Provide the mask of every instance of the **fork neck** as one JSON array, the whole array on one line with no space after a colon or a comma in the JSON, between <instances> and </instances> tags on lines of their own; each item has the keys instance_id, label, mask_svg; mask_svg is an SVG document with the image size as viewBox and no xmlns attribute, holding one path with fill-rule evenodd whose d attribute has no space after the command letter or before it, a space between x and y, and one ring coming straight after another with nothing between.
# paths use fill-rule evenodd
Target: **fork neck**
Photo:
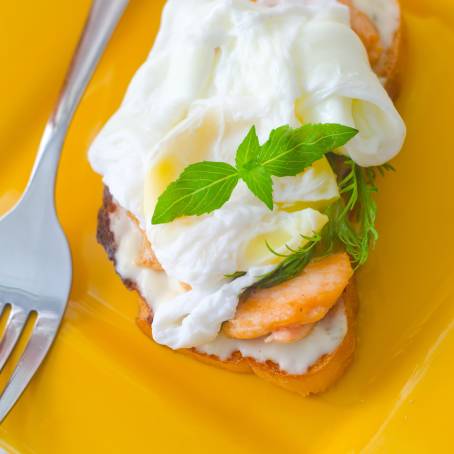
<instances>
[{"instance_id":1,"label":"fork neck","mask_svg":"<svg viewBox=\"0 0 454 454\"><path fill-rule=\"evenodd\" d=\"M45 129L31 176L25 193L21 202L32 200L34 204L43 204L47 207L54 207L54 189L57 169L64 140L71 120L89 81L109 39L117 23L128 3L128 0L94 0L80 41L77 48L58 102L55 110L48 122Z\"/></svg>"},{"instance_id":2,"label":"fork neck","mask_svg":"<svg viewBox=\"0 0 454 454\"><path fill-rule=\"evenodd\" d=\"M55 123L51 117L45 128L31 175L25 192L21 200L21 203L29 202L34 204L45 205L46 208L54 208L54 192L56 176L61 152L69 123L69 120L65 124Z\"/></svg>"}]
</instances>

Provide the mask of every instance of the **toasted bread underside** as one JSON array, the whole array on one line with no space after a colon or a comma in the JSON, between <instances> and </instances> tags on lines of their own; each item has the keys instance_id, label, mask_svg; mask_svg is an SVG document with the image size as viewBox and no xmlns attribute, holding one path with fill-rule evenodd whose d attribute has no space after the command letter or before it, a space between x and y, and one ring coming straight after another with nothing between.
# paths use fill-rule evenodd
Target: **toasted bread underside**
<instances>
[{"instance_id":1,"label":"toasted bread underside","mask_svg":"<svg viewBox=\"0 0 454 454\"><path fill-rule=\"evenodd\" d=\"M201 353L194 349L184 349L179 352L192 356L204 363L238 373L254 373L258 376L280 387L304 396L321 392L327 389L341 377L351 361L354 353L356 341L355 332L355 325L357 306L357 297L353 279L344 291L342 296L348 325L347 333L339 347L333 352L323 356L303 375L292 375L280 370L277 364L270 361L263 363L258 362L251 358L244 358L240 352L235 352L225 361L215 356ZM352 8L352 27L362 40L368 52L374 70L384 81L385 87L391 97L396 98L399 91L399 77L402 49L402 30L400 16L399 22L390 47L378 52L373 23L359 11L354 11L352 0L338 0ZM98 241L105 249L110 259L115 263L116 242L110 227L110 215L118 209L107 188L105 188L104 200L98 216ZM153 315L149 306L141 296L139 300L139 310L136 323L143 333L150 337ZM128 289L138 291L135 283L120 276ZM399 0L382 0L397 3L400 12Z\"/></svg>"}]
</instances>

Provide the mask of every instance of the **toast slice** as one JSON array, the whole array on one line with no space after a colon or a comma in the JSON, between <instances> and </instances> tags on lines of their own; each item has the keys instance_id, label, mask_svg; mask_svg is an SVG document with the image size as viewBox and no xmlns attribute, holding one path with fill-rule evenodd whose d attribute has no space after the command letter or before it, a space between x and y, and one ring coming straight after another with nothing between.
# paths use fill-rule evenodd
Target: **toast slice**
<instances>
[{"instance_id":1,"label":"toast slice","mask_svg":"<svg viewBox=\"0 0 454 454\"><path fill-rule=\"evenodd\" d=\"M252 373L281 387L304 396L321 392L333 384L343 374L353 358L356 343L355 330L357 299L354 283L352 278L342 293L341 298L347 321L348 328L344 339L336 350L322 357L312 365L306 373L299 375L291 375L280 369L278 365L270 361L260 363L251 358L243 357L240 352L234 352L226 361L215 356L201 353L194 349L185 349L180 351L205 363L238 373ZM358 8L359 0L338 0L351 8L352 27L362 40L368 52L371 64L378 76L383 80L385 87L392 98L396 98L399 87L399 74L402 38L399 0L384 0L398 10L398 20L389 45L385 46L374 17L370 17ZM106 251L111 261L115 262L117 241L110 225L110 216L119 209L107 188L105 188L103 204L99 212L97 239ZM139 300L139 310L137 318L137 326L150 338L153 315L149 305L142 296ZM148 266L152 269L159 270L160 266L152 252L151 246L145 237L142 257L138 257L139 266ZM129 289L139 291L136 283L120 275L124 283Z\"/></svg>"},{"instance_id":2,"label":"toast slice","mask_svg":"<svg viewBox=\"0 0 454 454\"><path fill-rule=\"evenodd\" d=\"M341 298L347 321L348 329L343 341L335 351L322 357L310 367L306 373L301 375L292 375L280 370L279 366L271 361L260 363L251 358L243 357L240 352L234 352L229 359L223 360L213 355L209 355L199 352L195 349L182 349L180 352L191 356L207 364L238 373L254 373L260 377L288 390L299 393L304 396L325 390L342 375L352 359L356 343L355 332L355 323L357 307L357 298L354 284L352 279L343 292ZM104 194L104 201L98 216L98 240L108 253L110 259L115 263L115 254L118 241L110 227L110 216L120 210L106 187ZM136 283L120 276L128 289L137 291L140 295L138 316L136 322L141 331L149 338L152 334L152 326L153 314L150 307L138 290ZM137 223L131 222L138 229Z\"/></svg>"},{"instance_id":3,"label":"toast slice","mask_svg":"<svg viewBox=\"0 0 454 454\"><path fill-rule=\"evenodd\" d=\"M333 352L320 358L304 375L292 375L280 370L278 365L270 361L260 363L251 358L243 357L240 352L234 352L229 359L223 360L213 355L209 355L199 352L195 349L183 349L179 351L191 356L207 364L219 367L237 373L253 373L284 388L298 393L304 396L325 390L341 376L351 361L355 347L355 324L357 305L357 299L354 284L352 279L341 295L348 326L347 333L339 347ZM103 246L111 260L116 264L115 254L118 240L111 229L110 223L111 215L117 215L120 208L115 202L107 188L105 188L103 205L98 213L98 230L97 234L98 242ZM151 338L153 314L150 307L138 290L136 283L119 275L128 289L137 291L140 295L138 316L136 322L141 331ZM137 223L131 221L131 225L138 229Z\"/></svg>"}]
</instances>

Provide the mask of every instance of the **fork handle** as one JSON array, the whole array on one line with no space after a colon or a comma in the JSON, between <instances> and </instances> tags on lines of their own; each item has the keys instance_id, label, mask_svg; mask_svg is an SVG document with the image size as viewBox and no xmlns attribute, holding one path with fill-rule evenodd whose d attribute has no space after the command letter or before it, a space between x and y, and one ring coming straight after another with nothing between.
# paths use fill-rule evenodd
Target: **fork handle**
<instances>
[{"instance_id":1,"label":"fork handle","mask_svg":"<svg viewBox=\"0 0 454 454\"><path fill-rule=\"evenodd\" d=\"M47 122L34 165L22 202L31 201L35 206L44 203L53 209L54 205L54 195L55 179L61 152L67 131L81 98L103 52L119 20L128 4L128 0L94 0L84 29L69 69L58 101L53 113Z\"/></svg>"}]
</instances>

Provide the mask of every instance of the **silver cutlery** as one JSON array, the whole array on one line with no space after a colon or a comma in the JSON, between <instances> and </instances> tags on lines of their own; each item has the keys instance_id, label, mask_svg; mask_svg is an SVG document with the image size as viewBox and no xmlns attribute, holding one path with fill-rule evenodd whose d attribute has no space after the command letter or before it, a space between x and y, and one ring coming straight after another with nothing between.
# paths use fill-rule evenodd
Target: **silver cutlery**
<instances>
[{"instance_id":1,"label":"silver cutlery","mask_svg":"<svg viewBox=\"0 0 454 454\"><path fill-rule=\"evenodd\" d=\"M4 367L20 337L31 314L36 313L36 319L29 340L10 378L0 396L0 422L5 417L22 393L44 359L55 338L67 304L72 278L71 254L67 240L56 215L54 200L55 180L61 151L70 122L98 62L115 28L127 5L128 0L94 0L92 7L58 102L45 128L31 176L23 196L12 210L0 219L0 314L10 305L6 326L0 342L0 371Z\"/></svg>"}]
</instances>

